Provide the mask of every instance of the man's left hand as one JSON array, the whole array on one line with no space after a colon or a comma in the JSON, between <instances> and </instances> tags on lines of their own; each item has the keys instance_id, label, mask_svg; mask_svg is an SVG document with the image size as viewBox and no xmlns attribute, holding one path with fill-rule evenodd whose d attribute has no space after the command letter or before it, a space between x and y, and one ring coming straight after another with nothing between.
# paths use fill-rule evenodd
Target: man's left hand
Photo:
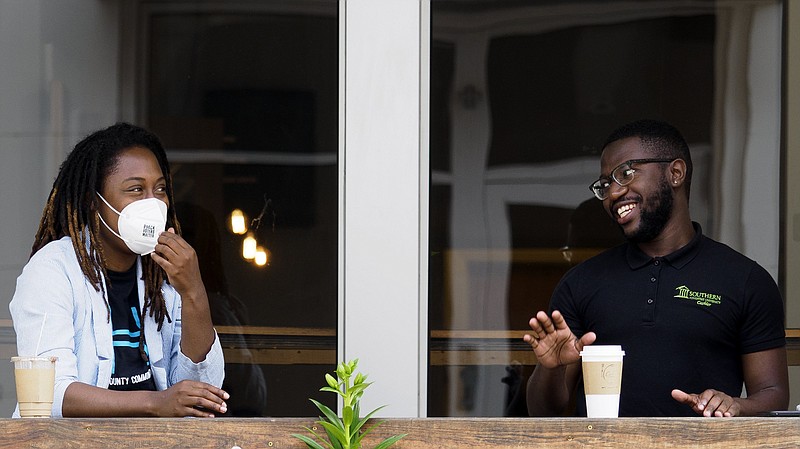
<instances>
[{"instance_id":1,"label":"man's left hand","mask_svg":"<svg viewBox=\"0 0 800 449\"><path fill-rule=\"evenodd\" d=\"M691 406L694 411L700 415L707 417L731 417L740 415L740 407L737 401L732 397L722 392L712 389L706 390L700 394L692 394L676 389L671 392L673 399L684 404Z\"/></svg>"}]
</instances>

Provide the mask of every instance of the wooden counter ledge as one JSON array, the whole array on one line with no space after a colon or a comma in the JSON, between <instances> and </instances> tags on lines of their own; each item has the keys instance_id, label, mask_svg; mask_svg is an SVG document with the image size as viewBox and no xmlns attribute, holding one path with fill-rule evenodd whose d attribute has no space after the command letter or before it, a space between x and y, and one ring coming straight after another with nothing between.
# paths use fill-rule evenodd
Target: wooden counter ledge
<instances>
[{"instance_id":1,"label":"wooden counter ledge","mask_svg":"<svg viewBox=\"0 0 800 449\"><path fill-rule=\"evenodd\" d=\"M525 447L554 449L563 448L701 448L706 449L742 447L775 448L800 448L800 418L699 418L631 418L609 419L564 418L392 418L387 420L365 439L364 448L373 447L379 439L398 433L409 434L392 448L399 449L445 448L500 449ZM202 448L246 449L263 448L306 448L303 443L291 437L290 433L305 433L303 426L314 426L312 418L259 418L173 419L130 418L120 419L0 419L0 448L23 447L50 448Z\"/></svg>"}]
</instances>

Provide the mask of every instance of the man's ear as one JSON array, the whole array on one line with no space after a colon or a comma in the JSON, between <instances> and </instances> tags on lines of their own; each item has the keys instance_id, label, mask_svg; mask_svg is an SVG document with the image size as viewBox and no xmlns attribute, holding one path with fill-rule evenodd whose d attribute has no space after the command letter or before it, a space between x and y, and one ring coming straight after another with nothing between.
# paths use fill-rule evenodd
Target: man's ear
<instances>
[{"instance_id":1,"label":"man's ear","mask_svg":"<svg viewBox=\"0 0 800 449\"><path fill-rule=\"evenodd\" d=\"M669 168L669 173L668 177L669 181L673 187L678 187L684 183L686 176L686 162L682 159L678 158L671 162Z\"/></svg>"}]
</instances>

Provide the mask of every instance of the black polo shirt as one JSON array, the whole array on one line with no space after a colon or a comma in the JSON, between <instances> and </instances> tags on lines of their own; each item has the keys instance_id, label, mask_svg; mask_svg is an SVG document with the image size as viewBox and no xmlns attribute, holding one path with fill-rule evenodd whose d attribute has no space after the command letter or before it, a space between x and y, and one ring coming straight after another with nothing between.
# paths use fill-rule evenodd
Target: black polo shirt
<instances>
[{"instance_id":1,"label":"black polo shirt","mask_svg":"<svg viewBox=\"0 0 800 449\"><path fill-rule=\"evenodd\" d=\"M775 281L760 265L725 245L704 236L699 225L694 223L696 235L685 247L665 257L650 258L635 245L627 243L611 249L575 267L563 277L552 296L551 309L561 311L572 331L578 336L593 330L597 336L596 344L620 344L625 352L620 403L620 416L697 416L691 408L672 399L671 391L676 388L689 393L699 393L712 387L734 397L741 396L743 380L741 355L785 346L783 301ZM586 416L582 379L578 384L577 415Z\"/></svg>"}]
</instances>

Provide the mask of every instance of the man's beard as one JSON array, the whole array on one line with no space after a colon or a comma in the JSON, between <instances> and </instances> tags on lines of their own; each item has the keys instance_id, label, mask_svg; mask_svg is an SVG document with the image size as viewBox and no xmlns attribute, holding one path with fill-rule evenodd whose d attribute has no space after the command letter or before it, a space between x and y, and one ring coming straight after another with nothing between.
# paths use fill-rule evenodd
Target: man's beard
<instances>
[{"instance_id":1,"label":"man's beard","mask_svg":"<svg viewBox=\"0 0 800 449\"><path fill-rule=\"evenodd\" d=\"M665 176L661 178L659 185L659 189L650 196L646 202L647 206L642 205L640 213L640 220L638 228L630 235L625 235L628 240L635 243L645 243L653 240L660 235L670 218L673 206L673 194L672 189Z\"/></svg>"}]
</instances>

